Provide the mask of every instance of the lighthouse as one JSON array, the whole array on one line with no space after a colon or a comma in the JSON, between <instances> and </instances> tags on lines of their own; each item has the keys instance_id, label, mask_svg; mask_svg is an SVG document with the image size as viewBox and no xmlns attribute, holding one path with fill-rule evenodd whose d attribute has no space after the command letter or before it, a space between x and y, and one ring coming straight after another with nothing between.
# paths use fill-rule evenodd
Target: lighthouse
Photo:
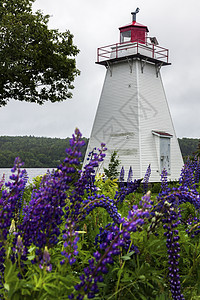
<instances>
[{"instance_id":1,"label":"lighthouse","mask_svg":"<svg viewBox=\"0 0 200 300\"><path fill-rule=\"evenodd\" d=\"M106 67L106 74L87 150L86 155L101 143L106 143L107 150L107 154L104 162L100 165L99 172L103 174L104 168L108 168L111 155L116 150L120 161L120 169L123 165L125 172L125 176L128 176L128 172L131 166L134 178L143 178L149 164L151 165L151 171L150 182L156 182L160 181L161 171L165 168L168 174L168 180L178 180L183 162L178 142L176 136L161 76L161 68L170 65L169 60L169 50L160 46L156 38L148 35L149 33L148 27L137 22L136 17L139 9L132 13L132 19L131 23L119 28L120 37L118 43L98 48L97 51L97 59L96 63Z\"/></svg>"}]
</instances>

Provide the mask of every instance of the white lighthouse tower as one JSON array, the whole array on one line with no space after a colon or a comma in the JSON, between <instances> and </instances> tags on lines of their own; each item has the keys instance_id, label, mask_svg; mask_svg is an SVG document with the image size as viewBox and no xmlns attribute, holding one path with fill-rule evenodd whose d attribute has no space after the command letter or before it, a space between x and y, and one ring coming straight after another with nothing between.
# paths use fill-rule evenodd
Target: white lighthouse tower
<instances>
[{"instance_id":1,"label":"white lighthouse tower","mask_svg":"<svg viewBox=\"0 0 200 300\"><path fill-rule=\"evenodd\" d=\"M151 166L151 173L150 182L160 181L160 175L164 167L167 171L169 180L174 180L178 179L183 165L183 161L173 125L161 77L160 70L162 66L170 65L168 58L168 49L159 46L156 38L147 36L149 31L147 27L135 21L139 8L133 14L133 18L131 23L119 28L120 34L120 42L109 46L98 48L97 59L96 63L105 66L107 70L103 87L90 138L87 150L86 155L102 142L106 143L108 149L106 158L100 167L99 172L103 173L103 169L108 167L111 155L113 151L117 151L120 162L120 167L124 166L125 174L128 175L129 167L132 167L134 178L143 178L149 163Z\"/></svg>"}]
</instances>

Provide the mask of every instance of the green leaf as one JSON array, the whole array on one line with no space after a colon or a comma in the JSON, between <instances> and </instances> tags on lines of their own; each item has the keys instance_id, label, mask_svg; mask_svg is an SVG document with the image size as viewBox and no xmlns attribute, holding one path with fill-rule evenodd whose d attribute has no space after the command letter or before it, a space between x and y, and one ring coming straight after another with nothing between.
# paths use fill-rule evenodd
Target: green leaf
<instances>
[{"instance_id":1,"label":"green leaf","mask_svg":"<svg viewBox=\"0 0 200 300\"><path fill-rule=\"evenodd\" d=\"M55 285L46 283L43 285L44 290L49 294L51 295L55 295L56 296L57 295L57 291L59 291L59 287Z\"/></svg>"},{"instance_id":2,"label":"green leaf","mask_svg":"<svg viewBox=\"0 0 200 300\"><path fill-rule=\"evenodd\" d=\"M34 247L29 248L28 252L30 253L34 251L36 248L36 246L32 246Z\"/></svg>"},{"instance_id":3,"label":"green leaf","mask_svg":"<svg viewBox=\"0 0 200 300\"><path fill-rule=\"evenodd\" d=\"M135 251L132 251L126 254L127 256L131 256L136 253L135 252Z\"/></svg>"},{"instance_id":4,"label":"green leaf","mask_svg":"<svg viewBox=\"0 0 200 300\"><path fill-rule=\"evenodd\" d=\"M124 261L129 260L131 259L130 256L126 255L122 256L121 259L126 260Z\"/></svg>"},{"instance_id":5,"label":"green leaf","mask_svg":"<svg viewBox=\"0 0 200 300\"><path fill-rule=\"evenodd\" d=\"M145 296L141 294L140 293L140 298L143 300L147 300L146 296Z\"/></svg>"},{"instance_id":6,"label":"green leaf","mask_svg":"<svg viewBox=\"0 0 200 300\"><path fill-rule=\"evenodd\" d=\"M146 277L144 275L140 275L139 278L139 280L144 281L146 280Z\"/></svg>"},{"instance_id":7,"label":"green leaf","mask_svg":"<svg viewBox=\"0 0 200 300\"><path fill-rule=\"evenodd\" d=\"M14 270L13 266L14 266L11 261L10 259L7 259L5 263L5 267L4 276L6 282L10 277L13 272L13 268Z\"/></svg>"},{"instance_id":8,"label":"green leaf","mask_svg":"<svg viewBox=\"0 0 200 300\"><path fill-rule=\"evenodd\" d=\"M69 287L73 286L80 281L76 279L72 276L68 275L64 277L62 276L58 276L57 279L58 279L62 282L67 286Z\"/></svg>"},{"instance_id":9,"label":"green leaf","mask_svg":"<svg viewBox=\"0 0 200 300\"><path fill-rule=\"evenodd\" d=\"M33 260L35 257L35 255L31 255L27 257L29 261L30 260Z\"/></svg>"},{"instance_id":10,"label":"green leaf","mask_svg":"<svg viewBox=\"0 0 200 300\"><path fill-rule=\"evenodd\" d=\"M4 286L4 287L8 292L10 288L9 284L5 283Z\"/></svg>"}]
</instances>

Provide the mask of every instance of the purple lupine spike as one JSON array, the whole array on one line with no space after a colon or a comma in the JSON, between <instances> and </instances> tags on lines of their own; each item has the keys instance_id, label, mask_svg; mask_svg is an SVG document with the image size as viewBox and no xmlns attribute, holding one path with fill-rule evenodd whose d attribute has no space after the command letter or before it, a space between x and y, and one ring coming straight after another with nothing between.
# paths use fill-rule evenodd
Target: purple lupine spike
<instances>
[{"instance_id":1,"label":"purple lupine spike","mask_svg":"<svg viewBox=\"0 0 200 300\"><path fill-rule=\"evenodd\" d=\"M95 184L95 179L96 171L99 165L103 160L105 156L104 152L108 149L105 148L105 144L101 143L101 148L97 149L97 151L92 151L89 158L90 158L88 162L80 172L76 182L74 185L74 189L69 198L70 198L70 209L68 206L66 209L65 218L74 221L78 220L80 217L83 218L85 217L85 213L83 208L86 203L87 205L87 201L90 201L95 199L97 193L97 188ZM85 199L86 194L88 198L88 200L83 200L83 195ZM91 198L89 197L94 197L95 198Z\"/></svg>"},{"instance_id":2,"label":"purple lupine spike","mask_svg":"<svg viewBox=\"0 0 200 300\"><path fill-rule=\"evenodd\" d=\"M132 168L130 165L127 181L127 184L131 182L132 182L133 173Z\"/></svg>"},{"instance_id":3,"label":"purple lupine spike","mask_svg":"<svg viewBox=\"0 0 200 300\"><path fill-rule=\"evenodd\" d=\"M63 221L64 212L63 208L66 204L66 200L67 196L66 192L69 188L72 182L77 180L80 175L80 171L81 153L80 148L84 145L84 141L81 141L81 133L77 128L70 143L71 147L66 149L67 156L64 161L64 163L59 165L57 170L46 176L43 179L38 190L33 190L31 200L28 205L24 207L24 215L22 223L18 226L18 230L22 233L24 243L27 247L34 243L38 248L40 253L46 244L51 247L58 243L60 232L60 225Z\"/></svg>"},{"instance_id":4,"label":"purple lupine spike","mask_svg":"<svg viewBox=\"0 0 200 300\"><path fill-rule=\"evenodd\" d=\"M21 211L22 202L22 198L25 186L27 182L27 175L25 170L20 169L23 164L17 156L14 163L14 167L10 170L13 174L10 177L10 181L4 183L6 189L1 190L0 207L0 223L1 237L0 248L1 246L0 255L0 270L3 274L4 270L4 266L3 264L5 257L5 250L4 246L8 237L10 233L9 231L11 226L11 223L13 219L18 222ZM0 187L2 188L2 183Z\"/></svg>"},{"instance_id":5,"label":"purple lupine spike","mask_svg":"<svg viewBox=\"0 0 200 300\"><path fill-rule=\"evenodd\" d=\"M120 172L119 181L119 186L121 189L124 185L124 175L125 173L123 165Z\"/></svg>"},{"instance_id":6,"label":"purple lupine spike","mask_svg":"<svg viewBox=\"0 0 200 300\"><path fill-rule=\"evenodd\" d=\"M200 161L199 157L197 157L199 158L195 157L194 162L195 165L194 170L194 179L196 184L196 188L200 180Z\"/></svg>"},{"instance_id":7,"label":"purple lupine spike","mask_svg":"<svg viewBox=\"0 0 200 300\"><path fill-rule=\"evenodd\" d=\"M166 192L168 188L168 184L167 177L168 174L166 169L165 168L162 170L161 177L161 190L162 192Z\"/></svg>"},{"instance_id":8,"label":"purple lupine spike","mask_svg":"<svg viewBox=\"0 0 200 300\"><path fill-rule=\"evenodd\" d=\"M179 212L177 213L173 206L169 202L165 201L164 203L165 211L165 216L162 220L163 224L163 228L167 230L165 231L164 235L166 236L166 244L168 256L169 261L168 259L169 268L168 266L169 274L169 278L170 288L173 300L178 299L184 300L185 299L181 291L180 278L178 264L179 266L180 250L179 237L177 228L178 224L180 224L179 218L181 217Z\"/></svg>"},{"instance_id":9,"label":"purple lupine spike","mask_svg":"<svg viewBox=\"0 0 200 300\"><path fill-rule=\"evenodd\" d=\"M148 186L149 180L151 173L151 166L150 163L146 171L143 181L143 193L146 194L148 190Z\"/></svg>"},{"instance_id":10,"label":"purple lupine spike","mask_svg":"<svg viewBox=\"0 0 200 300\"><path fill-rule=\"evenodd\" d=\"M24 247L21 236L19 235L17 236L16 247L15 245L17 253L23 254L24 252Z\"/></svg>"},{"instance_id":11,"label":"purple lupine spike","mask_svg":"<svg viewBox=\"0 0 200 300\"><path fill-rule=\"evenodd\" d=\"M137 179L137 180L135 179L134 181L129 183L126 188L125 186L120 187L120 189L118 192L117 190L114 198L115 200L116 205L118 203L122 203L127 195L128 195L136 191L139 187L141 183L142 179Z\"/></svg>"},{"instance_id":12,"label":"purple lupine spike","mask_svg":"<svg viewBox=\"0 0 200 300\"><path fill-rule=\"evenodd\" d=\"M124 182L124 176L125 172L124 171L124 167L122 166L120 173L119 180L120 182Z\"/></svg>"},{"instance_id":13,"label":"purple lupine spike","mask_svg":"<svg viewBox=\"0 0 200 300\"><path fill-rule=\"evenodd\" d=\"M77 244L79 239L78 232L74 230L75 226L75 223L70 221L71 220L67 220L67 222L65 226L64 234L63 235L64 245L64 249L61 253L65 258L60 263L61 265L65 263L66 262L70 264L71 265L76 262L76 258L75 258L78 254L78 248Z\"/></svg>"},{"instance_id":14,"label":"purple lupine spike","mask_svg":"<svg viewBox=\"0 0 200 300\"><path fill-rule=\"evenodd\" d=\"M44 267L46 271L51 272L52 268L52 264L50 263L51 259L50 254L47 247L45 245L44 253L43 251L43 256L40 262L39 267L40 269L44 269Z\"/></svg>"},{"instance_id":15,"label":"purple lupine spike","mask_svg":"<svg viewBox=\"0 0 200 300\"><path fill-rule=\"evenodd\" d=\"M188 159L184 165L181 171L181 176L180 174L179 182L182 188L186 187L187 188L193 189L197 186L195 185L194 170L194 166L192 162Z\"/></svg>"},{"instance_id":16,"label":"purple lupine spike","mask_svg":"<svg viewBox=\"0 0 200 300\"><path fill-rule=\"evenodd\" d=\"M85 206L82 207L82 212L79 218L81 220L85 218L91 211L97 207L101 207L105 208L108 213L115 223L118 224L121 222L121 215L118 211L117 207L113 199L108 198L110 197L105 197L105 195L102 195L96 194L88 198L88 200L86 201L84 201Z\"/></svg>"},{"instance_id":17,"label":"purple lupine spike","mask_svg":"<svg viewBox=\"0 0 200 300\"><path fill-rule=\"evenodd\" d=\"M0 192L5 182L5 172L0 180Z\"/></svg>"},{"instance_id":18,"label":"purple lupine spike","mask_svg":"<svg viewBox=\"0 0 200 300\"><path fill-rule=\"evenodd\" d=\"M113 256L119 255L121 252L121 247L125 247L126 243L130 238L130 233L137 231L139 227L145 223L145 219L149 219L150 215L149 209L151 208L150 201L150 197L148 194L145 199L144 196L143 201L148 205L141 208L134 206L132 210L128 212L127 220L123 219L121 221L120 227L115 224L112 228L112 232L108 232L108 233L105 239L99 246L100 249L93 254L94 258L88 261L89 265L84 269L84 273L80 277L80 283L75 285L75 290L80 294L76 297L82 296L83 297L86 293L88 298L95 298L95 296L99 291L97 283L103 281L103 276L108 273L108 269L109 265L114 263ZM70 295L68 299L73 299L74 295ZM80 299L79 297L75 299Z\"/></svg>"},{"instance_id":19,"label":"purple lupine spike","mask_svg":"<svg viewBox=\"0 0 200 300\"><path fill-rule=\"evenodd\" d=\"M200 234L200 220L199 218L195 216L196 217L190 217L187 221L188 229L186 231L189 237L190 236L192 238L193 238L198 235Z\"/></svg>"}]
</instances>

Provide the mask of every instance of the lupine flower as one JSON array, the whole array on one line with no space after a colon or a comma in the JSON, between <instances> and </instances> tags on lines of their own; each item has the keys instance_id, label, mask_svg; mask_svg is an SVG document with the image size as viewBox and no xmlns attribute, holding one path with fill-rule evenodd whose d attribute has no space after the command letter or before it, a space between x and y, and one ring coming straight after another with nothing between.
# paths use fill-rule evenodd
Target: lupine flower
<instances>
[{"instance_id":1,"label":"lupine flower","mask_svg":"<svg viewBox=\"0 0 200 300\"><path fill-rule=\"evenodd\" d=\"M51 272L52 268L52 264L50 264L51 259L50 256L47 246L46 248L46 245L43 253L43 257L41 261L40 262L40 266L39 264L40 269L44 269L49 272Z\"/></svg>"},{"instance_id":2,"label":"lupine flower","mask_svg":"<svg viewBox=\"0 0 200 300\"><path fill-rule=\"evenodd\" d=\"M88 197L88 200L84 200L83 202L84 204L82 213L79 217L79 220L81 220L85 218L92 210L98 207L102 207L105 208L108 213L115 223L117 223L117 224L121 222L121 214L119 213L114 201L108 197L103 196L105 195L94 194L94 196Z\"/></svg>"},{"instance_id":3,"label":"lupine flower","mask_svg":"<svg viewBox=\"0 0 200 300\"><path fill-rule=\"evenodd\" d=\"M132 182L133 173L132 168L130 165L127 181L127 185L131 182Z\"/></svg>"},{"instance_id":4,"label":"lupine flower","mask_svg":"<svg viewBox=\"0 0 200 300\"><path fill-rule=\"evenodd\" d=\"M23 164L19 158L15 158L14 166L11 170L13 174L9 177L11 181L5 183L6 189L2 189L3 183L1 180L1 187L0 210L0 230L1 236L0 249L1 247L0 254L0 270L3 274L4 270L4 265L3 265L5 257L5 250L4 246L7 239L9 235L9 231L11 226L11 222L13 219L18 220L20 215L21 207L22 203L21 203L24 190L27 180L27 175L25 170L20 170Z\"/></svg>"},{"instance_id":5,"label":"lupine flower","mask_svg":"<svg viewBox=\"0 0 200 300\"><path fill-rule=\"evenodd\" d=\"M74 229L75 223L68 220L65 226L65 229L63 233L64 246L64 250L60 253L66 258L59 263L63 264L67 261L71 265L76 262L76 258L75 258L78 254L78 248L77 243L79 239L78 232L77 233Z\"/></svg>"},{"instance_id":6,"label":"lupine flower","mask_svg":"<svg viewBox=\"0 0 200 300\"><path fill-rule=\"evenodd\" d=\"M200 179L200 161L199 157L197 158L198 157L194 157L193 165L194 175L194 179L196 187L197 187L198 184Z\"/></svg>"},{"instance_id":7,"label":"lupine flower","mask_svg":"<svg viewBox=\"0 0 200 300\"><path fill-rule=\"evenodd\" d=\"M195 167L193 163L188 159L186 163L184 165L181 171L181 176L180 174L179 182L181 186L181 187L186 188L192 189L196 188L195 179L194 175Z\"/></svg>"},{"instance_id":8,"label":"lupine flower","mask_svg":"<svg viewBox=\"0 0 200 300\"><path fill-rule=\"evenodd\" d=\"M119 181L120 188L124 186L124 177L125 171L124 173L124 168L123 165L120 172Z\"/></svg>"},{"instance_id":9,"label":"lupine flower","mask_svg":"<svg viewBox=\"0 0 200 300\"><path fill-rule=\"evenodd\" d=\"M24 254L24 247L21 236L19 235L17 236L16 249L15 247L16 252L20 254Z\"/></svg>"},{"instance_id":10,"label":"lupine flower","mask_svg":"<svg viewBox=\"0 0 200 300\"><path fill-rule=\"evenodd\" d=\"M0 180L0 191L1 191L3 186L5 182L5 172Z\"/></svg>"},{"instance_id":11,"label":"lupine flower","mask_svg":"<svg viewBox=\"0 0 200 300\"><path fill-rule=\"evenodd\" d=\"M112 224L109 223L104 230L101 226L100 228L100 232L95 238L95 245L100 247L100 248L104 245L109 241L110 241L110 244L114 238L119 234L120 229L117 225L116 227L116 223L112 223ZM138 247L134 246L136 245L131 244L130 234L129 233L125 233L127 234L124 234L125 239L124 242L123 249L130 252L130 251L134 251L136 255L138 253L139 253Z\"/></svg>"},{"instance_id":12,"label":"lupine flower","mask_svg":"<svg viewBox=\"0 0 200 300\"><path fill-rule=\"evenodd\" d=\"M161 177L161 190L162 194L163 192L165 193L167 191L168 187L167 174L168 176L167 171L165 168L162 170Z\"/></svg>"},{"instance_id":13,"label":"lupine flower","mask_svg":"<svg viewBox=\"0 0 200 300\"><path fill-rule=\"evenodd\" d=\"M101 163L105 156L106 147L105 149L105 144L101 143L101 148L97 149L96 153L94 149L89 157L89 163L84 166L83 170L79 172L79 178L78 176L77 181L74 185L75 187L71 194L69 198L70 200L70 206L66 207L66 211L65 216L66 219L70 219L73 221L77 221L83 213L83 206L88 203L84 202L83 201L83 196L87 195L89 200L95 193L96 196L97 188L95 185L95 181L96 169L98 168L100 161Z\"/></svg>"},{"instance_id":14,"label":"lupine flower","mask_svg":"<svg viewBox=\"0 0 200 300\"><path fill-rule=\"evenodd\" d=\"M12 220L9 231L11 233L15 233L16 232L15 221L13 218Z\"/></svg>"},{"instance_id":15,"label":"lupine flower","mask_svg":"<svg viewBox=\"0 0 200 300\"><path fill-rule=\"evenodd\" d=\"M151 168L150 163L146 171L143 181L143 193L146 194L148 190L148 186L149 180L151 173Z\"/></svg>"},{"instance_id":16,"label":"lupine flower","mask_svg":"<svg viewBox=\"0 0 200 300\"><path fill-rule=\"evenodd\" d=\"M71 148L66 149L67 156L63 164L58 165L58 170L46 175L43 179L38 190L33 191L30 203L24 209L24 216L22 224L18 227L19 231L23 233L24 244L28 247L33 243L38 247L39 251L47 245L52 248L58 241L58 238L60 234L60 225L62 222L62 218L64 214L63 209L66 204L67 195L66 192L69 188L72 181L78 178L79 174L79 167L81 155L80 149L84 143L81 139L81 134L77 128L75 134L70 142Z\"/></svg>"},{"instance_id":17,"label":"lupine flower","mask_svg":"<svg viewBox=\"0 0 200 300\"><path fill-rule=\"evenodd\" d=\"M94 258L88 261L89 265L84 269L84 273L80 277L80 283L75 286L75 290L79 292L78 297L82 297L86 292L88 299L93 298L99 291L98 286L98 282L103 282L103 275L108 273L108 265L113 263L113 256L119 255L121 252L121 247L124 247L126 245L126 241L130 239L130 233L138 230L136 229L145 223L144 219L149 218L150 214L148 209L151 207L150 202L150 193L142 200L147 204L142 208L138 208L138 206L133 206L133 208L128 214L127 220L121 218L121 229L116 225L112 227L112 231L108 232L107 237L99 244L100 251L97 251L93 254ZM73 299L74 295L70 294L69 299ZM75 298L78 299L84 299L82 298Z\"/></svg>"},{"instance_id":18,"label":"lupine flower","mask_svg":"<svg viewBox=\"0 0 200 300\"><path fill-rule=\"evenodd\" d=\"M153 231L162 220L166 238L166 244L168 251L170 288L173 299L185 299L181 293L179 271L178 266L180 250L178 228L180 213L177 209L178 205L185 202L191 202L199 211L200 207L200 197L196 189L197 183L199 179L200 169L196 161L187 163L182 171L179 188L170 189L167 184L167 174L163 170L162 179L162 192L158 195L156 205L150 200L150 191L144 195L138 205L133 206L126 218L122 218L117 208L117 204L125 199L125 196L135 191L141 183L141 179L132 182L132 168L130 168L127 187L120 185L120 189L116 194L114 200L99 194L95 182L95 178L99 165L104 160L106 148L104 143L99 149L91 151L87 165L81 170L81 148L84 143L81 139L81 132L77 128L70 142L70 146L66 151L66 157L63 163L59 165L57 170L44 176L38 189L34 189L31 198L30 205L25 205L22 216L21 212L23 191L27 181L26 171L20 169L22 165L18 157L12 170L11 181L5 184L7 189L3 189L4 181L0 181L1 196L0 201L0 231L2 239L0 243L0 270L3 274L3 264L5 257L5 246L8 235L13 239L13 248L16 258L26 259L26 254L29 246L33 243L36 247L37 258L40 262L40 268L50 272L52 268L51 259L48 248L53 247L61 237L60 227L65 216L66 226L62 233L63 243L63 249L62 254L64 258L60 264L68 263L73 266L78 254L78 227L80 222L97 207L104 207L114 222L108 225L105 229L101 228L96 238L96 244L97 248L80 278L80 283L75 286L76 292L69 295L69 299L83 299L86 293L89 299L95 297L98 292L98 283L103 281L103 277L109 270L109 266L114 263L115 257L125 251L134 251L136 255L138 251L136 246L131 244L131 233L141 229L144 224L151 221L149 232ZM199 234L199 219L188 221L190 227L189 234ZM150 175L150 165L143 180L147 183ZM122 167L120 178L124 180L124 171ZM17 232L13 238L13 232Z\"/></svg>"},{"instance_id":19,"label":"lupine flower","mask_svg":"<svg viewBox=\"0 0 200 300\"><path fill-rule=\"evenodd\" d=\"M129 182L129 183L126 188L126 186L121 186L119 191L116 191L115 198L114 196L115 202L116 204L121 203L123 202L126 196L136 191L140 185L142 180L143 179L136 179L138 180L134 180L134 182Z\"/></svg>"},{"instance_id":20,"label":"lupine flower","mask_svg":"<svg viewBox=\"0 0 200 300\"><path fill-rule=\"evenodd\" d=\"M192 218L191 217L188 221L187 219L187 226L189 227L186 231L191 238L193 238L198 235L200 234L200 219L196 217Z\"/></svg>"},{"instance_id":21,"label":"lupine flower","mask_svg":"<svg viewBox=\"0 0 200 300\"><path fill-rule=\"evenodd\" d=\"M179 266L179 262L180 254L179 255L180 249L178 231L176 228L180 222L178 219L180 217L180 213L177 213L172 204L171 204L166 201L164 204L165 208L165 218L163 218L163 228L167 230L165 231L166 241L166 246L168 250L169 278L170 288L173 300L184 299L184 297L181 291L180 278L178 264Z\"/></svg>"}]
</instances>

